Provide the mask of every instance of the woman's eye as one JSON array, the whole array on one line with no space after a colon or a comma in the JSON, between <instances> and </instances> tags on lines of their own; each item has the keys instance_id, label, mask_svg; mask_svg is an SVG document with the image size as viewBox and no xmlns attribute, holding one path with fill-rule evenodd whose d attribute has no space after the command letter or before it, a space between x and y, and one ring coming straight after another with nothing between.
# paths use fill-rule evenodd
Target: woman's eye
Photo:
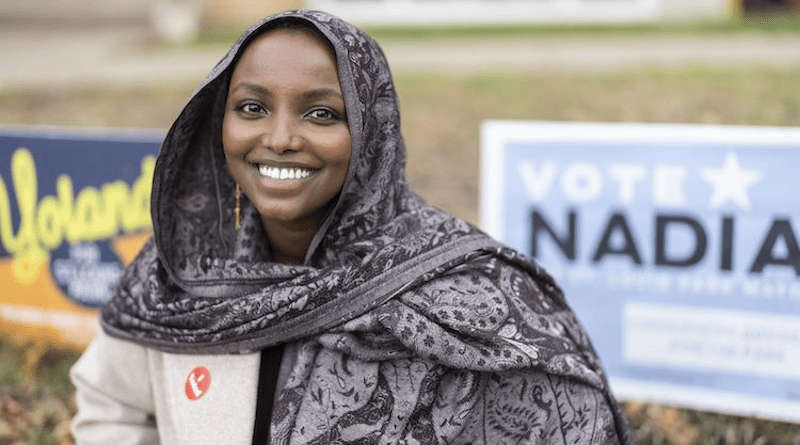
<instances>
[{"instance_id":1,"label":"woman's eye","mask_svg":"<svg viewBox=\"0 0 800 445\"><path fill-rule=\"evenodd\" d=\"M265 113L266 111L262 106L256 103L252 102L248 102L239 106L239 110L244 113L252 115Z\"/></svg>"},{"instance_id":2,"label":"woman's eye","mask_svg":"<svg viewBox=\"0 0 800 445\"><path fill-rule=\"evenodd\" d=\"M340 120L339 116L330 110L324 108L315 109L310 111L307 115L311 118L317 120Z\"/></svg>"}]
</instances>

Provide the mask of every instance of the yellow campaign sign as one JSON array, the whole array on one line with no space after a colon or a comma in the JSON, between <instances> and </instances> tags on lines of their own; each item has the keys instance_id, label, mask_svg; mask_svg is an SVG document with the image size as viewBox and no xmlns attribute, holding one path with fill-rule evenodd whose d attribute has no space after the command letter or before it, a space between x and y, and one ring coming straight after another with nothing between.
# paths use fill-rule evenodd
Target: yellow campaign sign
<instances>
[{"instance_id":1,"label":"yellow campaign sign","mask_svg":"<svg viewBox=\"0 0 800 445\"><path fill-rule=\"evenodd\" d=\"M124 267L130 263L151 234L150 193L155 160L162 137L160 133L120 131L89 132L70 129L23 128L0 129L0 335L14 342L45 342L77 347L84 347L95 334L97 327L97 308L106 302Z\"/></svg>"}]
</instances>

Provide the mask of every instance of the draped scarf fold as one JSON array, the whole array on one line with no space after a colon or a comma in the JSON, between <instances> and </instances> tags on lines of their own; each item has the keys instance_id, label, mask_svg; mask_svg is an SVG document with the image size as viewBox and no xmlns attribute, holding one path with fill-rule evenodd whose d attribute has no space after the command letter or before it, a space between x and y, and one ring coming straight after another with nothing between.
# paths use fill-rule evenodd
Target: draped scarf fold
<instances>
[{"instance_id":1,"label":"draped scarf fold","mask_svg":"<svg viewBox=\"0 0 800 445\"><path fill-rule=\"evenodd\" d=\"M101 325L108 334L167 352L233 354L252 352L293 341L301 352L273 414L273 443L501 443L534 443L559 428L564 444L582 436L593 421L591 443L633 443L623 414L611 395L603 371L589 341L553 279L534 262L489 237L473 226L426 205L408 186L405 175L405 149L400 132L399 106L388 65L379 45L353 25L319 11L290 11L270 17L249 28L198 88L165 137L155 170L151 206L155 236L125 271L110 302L101 311ZM234 230L234 183L226 165L221 142L221 123L229 78L238 56L252 39L285 18L304 21L322 34L333 46L353 144L348 177L334 205L314 237L303 266L274 263L258 212L243 196L242 229ZM498 396L516 394L516 400L498 400Z\"/></svg>"}]
</instances>

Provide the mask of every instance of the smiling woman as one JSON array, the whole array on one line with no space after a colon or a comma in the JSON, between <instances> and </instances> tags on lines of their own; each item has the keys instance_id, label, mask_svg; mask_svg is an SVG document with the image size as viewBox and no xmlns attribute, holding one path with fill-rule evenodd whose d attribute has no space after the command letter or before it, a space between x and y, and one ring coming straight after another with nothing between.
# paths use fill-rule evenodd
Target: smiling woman
<instances>
[{"instance_id":1,"label":"smiling woman","mask_svg":"<svg viewBox=\"0 0 800 445\"><path fill-rule=\"evenodd\" d=\"M345 103L339 85L335 56L329 44L309 27L292 29L284 28L270 31L254 40L243 53L232 74L222 127L222 143L231 173L260 214L276 259L284 263L301 264L313 236L329 209L329 205L342 188L346 178L351 154L351 139L346 117Z\"/></svg>"},{"instance_id":2,"label":"smiling woman","mask_svg":"<svg viewBox=\"0 0 800 445\"><path fill-rule=\"evenodd\" d=\"M200 86L167 134L154 173L152 201L154 236L124 274L101 318L103 330L72 371L79 410L72 425L77 444L401 444L632 444L630 430L586 335L553 279L536 264L466 223L428 205L408 187L405 174L405 147L400 133L399 108L388 64L376 42L355 27L323 12L295 11L272 16L250 28Z\"/></svg>"}]
</instances>

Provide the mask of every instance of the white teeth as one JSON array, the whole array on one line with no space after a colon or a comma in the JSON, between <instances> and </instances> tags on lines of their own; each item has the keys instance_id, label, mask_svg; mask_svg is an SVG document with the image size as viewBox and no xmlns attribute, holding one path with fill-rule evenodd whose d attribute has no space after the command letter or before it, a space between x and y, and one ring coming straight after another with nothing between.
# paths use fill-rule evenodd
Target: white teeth
<instances>
[{"instance_id":1,"label":"white teeth","mask_svg":"<svg viewBox=\"0 0 800 445\"><path fill-rule=\"evenodd\" d=\"M302 179L307 177L311 174L311 170L296 168L285 168L271 167L261 164L258 168L260 175L275 179Z\"/></svg>"}]
</instances>

